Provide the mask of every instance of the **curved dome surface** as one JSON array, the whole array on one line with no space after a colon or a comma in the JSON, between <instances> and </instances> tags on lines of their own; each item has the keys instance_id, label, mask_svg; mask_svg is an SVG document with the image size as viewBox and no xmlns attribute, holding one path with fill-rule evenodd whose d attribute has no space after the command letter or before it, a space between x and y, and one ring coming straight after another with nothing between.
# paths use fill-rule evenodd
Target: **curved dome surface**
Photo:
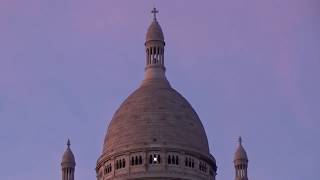
<instances>
[{"instance_id":1,"label":"curved dome surface","mask_svg":"<svg viewBox=\"0 0 320 180\"><path fill-rule=\"evenodd\" d=\"M164 41L164 37L162 29L157 20L154 20L150 25L147 32L146 37L146 42L149 41L156 40L160 41Z\"/></svg>"},{"instance_id":2,"label":"curved dome surface","mask_svg":"<svg viewBox=\"0 0 320 180\"><path fill-rule=\"evenodd\" d=\"M62 159L62 163L68 163L75 164L75 158L73 153L70 148L66 148L68 149L64 152Z\"/></svg>"},{"instance_id":3,"label":"curved dome surface","mask_svg":"<svg viewBox=\"0 0 320 180\"><path fill-rule=\"evenodd\" d=\"M241 144L240 144L235 154L234 159L235 160L247 160L248 159L247 154L245 150Z\"/></svg>"},{"instance_id":4,"label":"curved dome surface","mask_svg":"<svg viewBox=\"0 0 320 180\"><path fill-rule=\"evenodd\" d=\"M205 155L210 155L206 134L202 124L198 116L192 107L185 98L170 86L169 82L165 79L145 80L140 87L129 96L121 105L114 115L107 132L104 143L103 154L128 150L133 149L140 149L146 147L151 147L161 145L161 147L180 148L187 150L195 151Z\"/></svg>"}]
</instances>

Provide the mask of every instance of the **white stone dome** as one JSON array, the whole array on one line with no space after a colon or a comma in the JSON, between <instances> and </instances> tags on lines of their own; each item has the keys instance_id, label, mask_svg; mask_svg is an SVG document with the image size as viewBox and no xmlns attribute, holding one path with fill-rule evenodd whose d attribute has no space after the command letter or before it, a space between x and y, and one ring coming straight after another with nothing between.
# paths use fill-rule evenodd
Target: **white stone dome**
<instances>
[{"instance_id":1,"label":"white stone dome","mask_svg":"<svg viewBox=\"0 0 320 180\"><path fill-rule=\"evenodd\" d=\"M178 147L194 151L209 156L209 149L206 134L202 124L198 116L188 101L180 94L170 86L168 81L164 79L158 79L156 80L150 80L146 81L124 101L120 107L116 112L108 128L104 143L103 153L111 153L115 151L139 148L153 146L157 144L166 147Z\"/></svg>"}]
</instances>

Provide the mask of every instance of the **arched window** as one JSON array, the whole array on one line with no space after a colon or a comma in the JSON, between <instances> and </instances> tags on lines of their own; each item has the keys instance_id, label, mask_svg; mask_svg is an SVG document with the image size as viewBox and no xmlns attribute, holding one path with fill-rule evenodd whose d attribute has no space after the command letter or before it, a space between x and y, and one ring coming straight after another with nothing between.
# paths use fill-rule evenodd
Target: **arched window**
<instances>
[{"instance_id":1,"label":"arched window","mask_svg":"<svg viewBox=\"0 0 320 180\"><path fill-rule=\"evenodd\" d=\"M160 154L151 154L149 157L149 164L160 164L161 162L161 158Z\"/></svg>"},{"instance_id":2,"label":"arched window","mask_svg":"<svg viewBox=\"0 0 320 180\"><path fill-rule=\"evenodd\" d=\"M157 160L160 165L161 162L160 155L158 155Z\"/></svg>"},{"instance_id":3,"label":"arched window","mask_svg":"<svg viewBox=\"0 0 320 180\"><path fill-rule=\"evenodd\" d=\"M180 157L176 156L176 165L179 165L179 158Z\"/></svg>"},{"instance_id":4,"label":"arched window","mask_svg":"<svg viewBox=\"0 0 320 180\"><path fill-rule=\"evenodd\" d=\"M122 159L122 166L124 169L126 162L125 164L125 159Z\"/></svg>"},{"instance_id":5,"label":"arched window","mask_svg":"<svg viewBox=\"0 0 320 180\"><path fill-rule=\"evenodd\" d=\"M142 156L139 156L139 164L142 164Z\"/></svg>"},{"instance_id":6,"label":"arched window","mask_svg":"<svg viewBox=\"0 0 320 180\"><path fill-rule=\"evenodd\" d=\"M149 49L146 49L146 62L148 66L149 63Z\"/></svg>"},{"instance_id":7,"label":"arched window","mask_svg":"<svg viewBox=\"0 0 320 180\"><path fill-rule=\"evenodd\" d=\"M134 165L134 157L132 157L131 160L131 165Z\"/></svg>"},{"instance_id":8,"label":"arched window","mask_svg":"<svg viewBox=\"0 0 320 180\"><path fill-rule=\"evenodd\" d=\"M168 164L171 164L171 156L169 154L168 159Z\"/></svg>"},{"instance_id":9,"label":"arched window","mask_svg":"<svg viewBox=\"0 0 320 180\"><path fill-rule=\"evenodd\" d=\"M138 158L139 157L135 156L135 165L139 164L138 163Z\"/></svg>"},{"instance_id":10,"label":"arched window","mask_svg":"<svg viewBox=\"0 0 320 180\"><path fill-rule=\"evenodd\" d=\"M149 158L149 164L152 164L153 160L152 155L150 155Z\"/></svg>"}]
</instances>

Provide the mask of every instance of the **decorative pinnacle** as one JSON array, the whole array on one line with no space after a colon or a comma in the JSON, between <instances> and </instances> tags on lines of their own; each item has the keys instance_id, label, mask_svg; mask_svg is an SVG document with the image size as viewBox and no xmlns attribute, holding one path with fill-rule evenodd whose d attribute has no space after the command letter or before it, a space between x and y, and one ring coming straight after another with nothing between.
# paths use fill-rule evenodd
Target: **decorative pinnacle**
<instances>
[{"instance_id":1,"label":"decorative pinnacle","mask_svg":"<svg viewBox=\"0 0 320 180\"><path fill-rule=\"evenodd\" d=\"M154 14L154 19L156 22L157 18L156 20L156 14L160 12L154 7L152 11L150 12Z\"/></svg>"},{"instance_id":2,"label":"decorative pinnacle","mask_svg":"<svg viewBox=\"0 0 320 180\"><path fill-rule=\"evenodd\" d=\"M68 149L70 149L70 144L71 146L70 140L69 138L67 142Z\"/></svg>"},{"instance_id":3,"label":"decorative pinnacle","mask_svg":"<svg viewBox=\"0 0 320 180\"><path fill-rule=\"evenodd\" d=\"M240 135L238 141L239 141L239 145L242 145L242 137Z\"/></svg>"}]
</instances>

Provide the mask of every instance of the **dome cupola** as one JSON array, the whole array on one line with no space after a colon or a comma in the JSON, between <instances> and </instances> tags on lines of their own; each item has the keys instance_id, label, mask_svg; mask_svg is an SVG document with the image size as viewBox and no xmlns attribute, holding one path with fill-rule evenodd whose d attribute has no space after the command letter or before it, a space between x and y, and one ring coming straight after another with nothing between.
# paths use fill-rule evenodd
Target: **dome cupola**
<instances>
[{"instance_id":1,"label":"dome cupola","mask_svg":"<svg viewBox=\"0 0 320 180\"><path fill-rule=\"evenodd\" d=\"M73 153L70 147L71 144L69 139L67 143L67 148L63 155L61 164L62 170L62 180L74 180L75 167L76 165L75 158Z\"/></svg>"},{"instance_id":2,"label":"dome cupola","mask_svg":"<svg viewBox=\"0 0 320 180\"><path fill-rule=\"evenodd\" d=\"M154 15L154 18L148 29L146 36L146 43L150 41L160 41L164 42L164 37L162 29L160 25L157 20L156 13L160 12L155 8L151 11Z\"/></svg>"},{"instance_id":3,"label":"dome cupola","mask_svg":"<svg viewBox=\"0 0 320 180\"><path fill-rule=\"evenodd\" d=\"M242 145L242 139L243 138L239 137L239 145L235 153L234 158L235 162L237 160L248 160L247 154L243 146Z\"/></svg>"},{"instance_id":4,"label":"dome cupola","mask_svg":"<svg viewBox=\"0 0 320 180\"><path fill-rule=\"evenodd\" d=\"M69 139L67 143L67 148L63 155L61 164L62 166L66 166L70 167L68 166L74 167L76 164L74 155L70 147L71 144Z\"/></svg>"},{"instance_id":5,"label":"dome cupola","mask_svg":"<svg viewBox=\"0 0 320 180\"><path fill-rule=\"evenodd\" d=\"M242 139L243 138L239 137L239 145L235 153L234 158L235 176L235 180L248 180L248 170L247 172L248 164L248 159L247 154L243 146L242 145Z\"/></svg>"},{"instance_id":6,"label":"dome cupola","mask_svg":"<svg viewBox=\"0 0 320 180\"><path fill-rule=\"evenodd\" d=\"M155 8L151 11L154 15L154 17L152 22L148 29L146 36L145 48L146 54L145 80L156 79L165 79L165 67L164 56L165 44L163 32L161 27L157 19L156 15L159 11Z\"/></svg>"}]
</instances>

